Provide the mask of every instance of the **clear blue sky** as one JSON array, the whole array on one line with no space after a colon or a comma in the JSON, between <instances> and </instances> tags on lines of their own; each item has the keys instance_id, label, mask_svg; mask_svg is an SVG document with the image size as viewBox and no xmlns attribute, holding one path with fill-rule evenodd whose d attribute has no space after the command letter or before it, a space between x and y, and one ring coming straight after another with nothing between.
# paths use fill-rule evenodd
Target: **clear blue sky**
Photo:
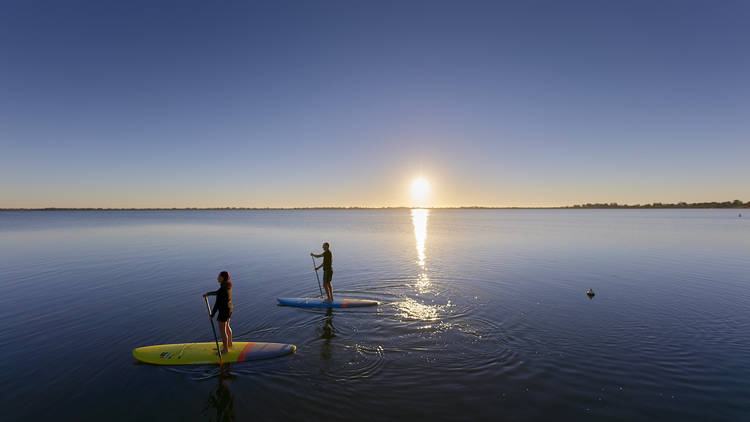
<instances>
[{"instance_id":1,"label":"clear blue sky","mask_svg":"<svg viewBox=\"0 0 750 422\"><path fill-rule=\"evenodd\" d=\"M478 2L400 1L200 2L178 1L19 1L0 4L0 207L367 206L410 206L409 184L420 175L431 182L431 206L532 206L600 202L630 203L750 199L750 1L554 1Z\"/></svg>"}]
</instances>

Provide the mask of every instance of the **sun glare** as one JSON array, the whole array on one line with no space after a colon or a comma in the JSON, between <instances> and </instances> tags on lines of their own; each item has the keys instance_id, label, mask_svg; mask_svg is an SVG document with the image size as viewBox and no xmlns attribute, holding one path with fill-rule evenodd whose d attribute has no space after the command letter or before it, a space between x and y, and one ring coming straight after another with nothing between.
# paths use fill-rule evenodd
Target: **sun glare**
<instances>
[{"instance_id":1,"label":"sun glare","mask_svg":"<svg viewBox=\"0 0 750 422\"><path fill-rule=\"evenodd\" d=\"M418 178L413 181L411 186L412 194L413 199L419 201L423 201L427 198L430 189L429 182L423 178Z\"/></svg>"}]
</instances>

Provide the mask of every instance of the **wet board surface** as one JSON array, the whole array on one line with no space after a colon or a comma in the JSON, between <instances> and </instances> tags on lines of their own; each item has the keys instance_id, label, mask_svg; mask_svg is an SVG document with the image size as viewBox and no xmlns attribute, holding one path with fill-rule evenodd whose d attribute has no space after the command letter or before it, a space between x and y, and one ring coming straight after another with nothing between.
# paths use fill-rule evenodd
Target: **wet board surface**
<instances>
[{"instance_id":1,"label":"wet board surface","mask_svg":"<svg viewBox=\"0 0 750 422\"><path fill-rule=\"evenodd\" d=\"M304 307L333 308L345 308L358 307L375 306L379 304L379 302L373 300L359 299L336 299L331 302L324 302L323 298L277 298L278 302L283 305L289 306Z\"/></svg>"},{"instance_id":2,"label":"wet board surface","mask_svg":"<svg viewBox=\"0 0 750 422\"><path fill-rule=\"evenodd\" d=\"M210 343L189 343L158 345L135 348L132 353L137 360L151 364L162 365L214 364L219 364L215 341ZM295 352L297 346L290 344L255 342L233 342L233 346L228 352L222 355L222 362L228 363L271 358L282 356Z\"/></svg>"}]
</instances>

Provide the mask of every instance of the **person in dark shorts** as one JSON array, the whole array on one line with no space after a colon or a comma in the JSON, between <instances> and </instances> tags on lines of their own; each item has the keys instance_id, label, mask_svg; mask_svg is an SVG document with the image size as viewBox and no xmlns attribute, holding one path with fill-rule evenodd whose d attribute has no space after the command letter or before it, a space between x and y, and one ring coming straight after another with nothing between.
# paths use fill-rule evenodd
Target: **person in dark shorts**
<instances>
[{"instance_id":1,"label":"person in dark shorts","mask_svg":"<svg viewBox=\"0 0 750 422\"><path fill-rule=\"evenodd\" d=\"M325 242L322 246L324 252L321 254L317 254L311 253L311 256L318 258L323 258L323 263L319 266L315 268L317 270L323 268L324 273L323 278L323 285L326 292L327 298L324 302L333 302L333 296L332 285L331 283L333 274L332 265L332 254L329 248L329 243Z\"/></svg>"},{"instance_id":2,"label":"person in dark shorts","mask_svg":"<svg viewBox=\"0 0 750 422\"><path fill-rule=\"evenodd\" d=\"M211 319L218 313L217 319L222 340L223 346L221 353L227 353L228 349L232 347L232 331L229 324L233 310L232 295L232 284L230 281L230 274L226 271L222 271L217 278L218 283L220 283L220 288L216 291L204 293L203 297L212 296L216 296L215 303L211 315Z\"/></svg>"}]
</instances>

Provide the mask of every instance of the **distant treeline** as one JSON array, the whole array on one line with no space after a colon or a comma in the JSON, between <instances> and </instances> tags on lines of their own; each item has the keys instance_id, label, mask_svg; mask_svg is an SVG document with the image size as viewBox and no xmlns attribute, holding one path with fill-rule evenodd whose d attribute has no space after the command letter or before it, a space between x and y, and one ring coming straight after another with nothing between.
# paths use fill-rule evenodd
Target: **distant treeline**
<instances>
[{"instance_id":1,"label":"distant treeline","mask_svg":"<svg viewBox=\"0 0 750 422\"><path fill-rule=\"evenodd\" d=\"M733 200L735 201L717 202L711 202L689 203L684 202L672 203L666 203L656 202L648 204L637 204L633 205L623 204L619 204L615 202L609 203L588 203L579 205L575 205L562 208L750 208L750 201L744 203L740 200Z\"/></svg>"},{"instance_id":2,"label":"distant treeline","mask_svg":"<svg viewBox=\"0 0 750 422\"><path fill-rule=\"evenodd\" d=\"M493 207L477 206L455 207L427 207L431 209L581 209L585 208L592 209L610 209L615 208L628 209L632 208L639 209L668 208L694 208L698 209L717 208L750 208L750 202L735 201L690 203L683 202L673 203L665 203L657 202L646 204L637 204L633 205L613 203L589 203L569 206L547 207ZM206 208L200 207L170 208L63 208L50 207L46 208L0 208L0 211L186 211L209 210L374 210L411 209L412 207L294 207L289 208L259 207L224 207Z\"/></svg>"}]
</instances>

